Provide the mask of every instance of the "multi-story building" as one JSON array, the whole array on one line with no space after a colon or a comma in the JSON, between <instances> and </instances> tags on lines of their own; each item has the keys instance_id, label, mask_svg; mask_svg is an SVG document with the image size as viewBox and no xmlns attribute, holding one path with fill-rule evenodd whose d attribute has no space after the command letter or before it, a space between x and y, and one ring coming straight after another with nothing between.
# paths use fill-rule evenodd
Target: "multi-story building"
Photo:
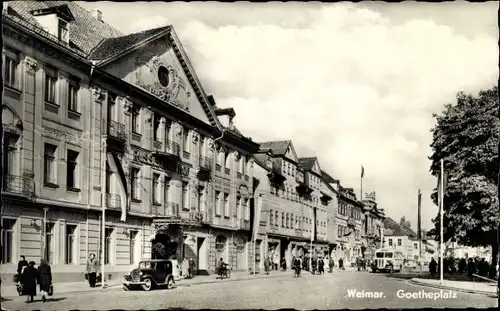
<instances>
[{"instance_id":1,"label":"multi-story building","mask_svg":"<svg viewBox=\"0 0 500 311\"><path fill-rule=\"evenodd\" d=\"M378 207L376 200L376 192L366 193L363 203L364 207L364 213L362 238L364 245L364 255L367 259L373 257L374 252L377 248L381 248L383 244L383 232L384 226L383 221L385 218L385 214L384 209Z\"/></svg>"},{"instance_id":2,"label":"multi-story building","mask_svg":"<svg viewBox=\"0 0 500 311\"><path fill-rule=\"evenodd\" d=\"M389 217L388 217L383 221L384 225L384 235L383 244L384 248L390 248L401 252L405 259L405 266L414 267L418 265L420 254L420 244L417 238L417 234L413 230L407 226L403 224L399 224Z\"/></svg>"},{"instance_id":3,"label":"multi-story building","mask_svg":"<svg viewBox=\"0 0 500 311\"><path fill-rule=\"evenodd\" d=\"M263 241L258 245L260 256L259 264L262 269L265 256L270 256L273 261L284 258L289 266L294 255L302 255L308 253L313 232L312 220L314 216L311 202L304 179L304 173L298 166L298 159L291 141L260 142L260 151L254 155L255 159L254 174L258 184L255 191L262 199L260 236L258 242Z\"/></svg>"},{"instance_id":4,"label":"multi-story building","mask_svg":"<svg viewBox=\"0 0 500 311\"><path fill-rule=\"evenodd\" d=\"M327 207L332 198L322 191L322 187L323 183L322 178L322 173L317 157L305 157L299 159L299 168L304 171L304 182L302 188L307 191L310 203L310 209L313 215L312 220L315 224L313 233L312 244L314 250L313 254L320 254L323 256L328 256L330 252L327 237L327 224L328 220Z\"/></svg>"},{"instance_id":5,"label":"multi-story building","mask_svg":"<svg viewBox=\"0 0 500 311\"><path fill-rule=\"evenodd\" d=\"M326 172L322 170L321 186L320 190L322 194L322 198L321 200L323 204L326 204L327 218L327 225L326 229L327 233L327 240L329 244L329 248L328 256L335 258L335 260L339 259L335 257L335 251L337 250L339 238L338 234L337 225L338 199L339 195L338 191L334 187L334 179Z\"/></svg>"},{"instance_id":6,"label":"multi-story building","mask_svg":"<svg viewBox=\"0 0 500 311\"><path fill-rule=\"evenodd\" d=\"M2 122L4 132L2 212L2 271L15 272L15 263L20 255L37 262L43 256L51 262L55 280L79 278L90 252L103 256L107 275L127 271L142 258L159 257L195 258L199 270L213 270L219 257L225 258L235 269L247 269L252 255L249 248L251 198L253 190L252 154L258 150L258 145L238 132L231 123L236 113L231 109L218 109L213 98L207 96L173 28L168 26L128 35L124 35L104 21L100 12L89 12L72 2L62 1L53 2L15 1L3 10L4 32L4 100Z\"/></svg>"}]
</instances>

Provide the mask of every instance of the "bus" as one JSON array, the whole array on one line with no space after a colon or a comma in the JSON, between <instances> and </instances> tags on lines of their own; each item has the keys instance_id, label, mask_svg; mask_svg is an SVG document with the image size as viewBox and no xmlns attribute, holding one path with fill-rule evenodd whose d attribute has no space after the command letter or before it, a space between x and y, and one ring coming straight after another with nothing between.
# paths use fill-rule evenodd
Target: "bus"
<instances>
[{"instance_id":1,"label":"bus","mask_svg":"<svg viewBox=\"0 0 500 311\"><path fill-rule=\"evenodd\" d=\"M376 249L372 265L372 272L374 273L378 271L389 272L401 272L403 267L404 259L403 253L400 251L388 249Z\"/></svg>"}]
</instances>

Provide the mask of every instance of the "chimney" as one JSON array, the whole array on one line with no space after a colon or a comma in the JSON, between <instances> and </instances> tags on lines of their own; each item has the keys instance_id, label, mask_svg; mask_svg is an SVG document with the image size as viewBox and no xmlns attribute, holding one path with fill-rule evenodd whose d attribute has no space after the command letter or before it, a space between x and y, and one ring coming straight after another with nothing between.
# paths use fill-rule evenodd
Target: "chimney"
<instances>
[{"instance_id":1,"label":"chimney","mask_svg":"<svg viewBox=\"0 0 500 311\"><path fill-rule=\"evenodd\" d=\"M96 9L97 10L93 10L92 12L94 17L95 18L99 21L102 21L102 13L101 11Z\"/></svg>"}]
</instances>

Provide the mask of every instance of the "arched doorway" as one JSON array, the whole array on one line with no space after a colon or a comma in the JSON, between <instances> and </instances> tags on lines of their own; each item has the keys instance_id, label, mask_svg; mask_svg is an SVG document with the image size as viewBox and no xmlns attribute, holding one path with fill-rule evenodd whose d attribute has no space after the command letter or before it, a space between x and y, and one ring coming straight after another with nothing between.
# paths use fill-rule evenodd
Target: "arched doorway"
<instances>
[{"instance_id":1,"label":"arched doorway","mask_svg":"<svg viewBox=\"0 0 500 311\"><path fill-rule=\"evenodd\" d=\"M224 261L224 262L228 263L227 254L227 238L219 234L216 238L215 242L216 260L216 265L217 267L217 263L222 257Z\"/></svg>"},{"instance_id":2,"label":"arched doorway","mask_svg":"<svg viewBox=\"0 0 500 311\"><path fill-rule=\"evenodd\" d=\"M236 239L236 246L235 244L236 250L236 269L239 270L246 270L247 268L248 261L247 250L247 243L244 238L240 238L242 237Z\"/></svg>"},{"instance_id":3,"label":"arched doorway","mask_svg":"<svg viewBox=\"0 0 500 311\"><path fill-rule=\"evenodd\" d=\"M152 259L170 259L176 255L177 247L178 246L177 242L171 240L168 234L160 233L155 236L152 242Z\"/></svg>"}]
</instances>

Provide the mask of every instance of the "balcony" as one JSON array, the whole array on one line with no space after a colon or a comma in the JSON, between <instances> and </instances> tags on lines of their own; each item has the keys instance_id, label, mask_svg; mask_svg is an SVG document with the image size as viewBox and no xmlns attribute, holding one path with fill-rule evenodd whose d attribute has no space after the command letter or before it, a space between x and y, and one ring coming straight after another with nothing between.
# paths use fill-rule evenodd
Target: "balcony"
<instances>
[{"instance_id":1,"label":"balcony","mask_svg":"<svg viewBox=\"0 0 500 311\"><path fill-rule=\"evenodd\" d=\"M121 210L121 198L119 195L115 194L106 193L106 208L108 209L112 209Z\"/></svg>"},{"instance_id":2,"label":"balcony","mask_svg":"<svg viewBox=\"0 0 500 311\"><path fill-rule=\"evenodd\" d=\"M108 124L107 129L108 140L113 140L113 141L118 143L122 143L126 142L127 138L126 132L125 129L125 125L116 121L110 120L108 120Z\"/></svg>"},{"instance_id":3,"label":"balcony","mask_svg":"<svg viewBox=\"0 0 500 311\"><path fill-rule=\"evenodd\" d=\"M30 198L34 198L35 194L35 182L33 178L13 175L7 175L4 177L3 194L11 194L25 197Z\"/></svg>"},{"instance_id":4,"label":"balcony","mask_svg":"<svg viewBox=\"0 0 500 311\"><path fill-rule=\"evenodd\" d=\"M239 172L237 172L237 178L240 179L242 178L242 174Z\"/></svg>"},{"instance_id":5,"label":"balcony","mask_svg":"<svg viewBox=\"0 0 500 311\"><path fill-rule=\"evenodd\" d=\"M355 222L354 218L348 218L347 221L347 226L350 227L355 227L356 225L356 220Z\"/></svg>"},{"instance_id":6,"label":"balcony","mask_svg":"<svg viewBox=\"0 0 500 311\"><path fill-rule=\"evenodd\" d=\"M201 211L190 211L189 214L189 221L191 224L200 225L204 222L205 217L205 213Z\"/></svg>"},{"instance_id":7,"label":"balcony","mask_svg":"<svg viewBox=\"0 0 500 311\"><path fill-rule=\"evenodd\" d=\"M302 229L298 228L296 228L294 229L295 235L300 236L302 236Z\"/></svg>"},{"instance_id":8,"label":"balcony","mask_svg":"<svg viewBox=\"0 0 500 311\"><path fill-rule=\"evenodd\" d=\"M165 218L179 218L180 216L179 204L170 202L166 202L162 205L153 207L153 213L154 217Z\"/></svg>"},{"instance_id":9,"label":"balcony","mask_svg":"<svg viewBox=\"0 0 500 311\"><path fill-rule=\"evenodd\" d=\"M153 145L154 150L153 155L164 160L174 159L178 159L180 154L180 145L175 142L168 140L165 143L165 147L161 142L155 141Z\"/></svg>"},{"instance_id":10,"label":"balcony","mask_svg":"<svg viewBox=\"0 0 500 311\"><path fill-rule=\"evenodd\" d=\"M221 165L217 164L216 165L216 170L217 172L221 172Z\"/></svg>"},{"instance_id":11,"label":"balcony","mask_svg":"<svg viewBox=\"0 0 500 311\"><path fill-rule=\"evenodd\" d=\"M245 219L240 219L239 222L239 228L243 230L250 230L250 221Z\"/></svg>"},{"instance_id":12,"label":"balcony","mask_svg":"<svg viewBox=\"0 0 500 311\"><path fill-rule=\"evenodd\" d=\"M281 162L276 161L272 163L271 173L268 173L268 177L271 182L272 183L276 184L280 184L284 182L286 179L282 172Z\"/></svg>"},{"instance_id":13,"label":"balcony","mask_svg":"<svg viewBox=\"0 0 500 311\"><path fill-rule=\"evenodd\" d=\"M229 168L225 168L224 171L225 171L225 175L229 175L230 173L230 169Z\"/></svg>"}]
</instances>

